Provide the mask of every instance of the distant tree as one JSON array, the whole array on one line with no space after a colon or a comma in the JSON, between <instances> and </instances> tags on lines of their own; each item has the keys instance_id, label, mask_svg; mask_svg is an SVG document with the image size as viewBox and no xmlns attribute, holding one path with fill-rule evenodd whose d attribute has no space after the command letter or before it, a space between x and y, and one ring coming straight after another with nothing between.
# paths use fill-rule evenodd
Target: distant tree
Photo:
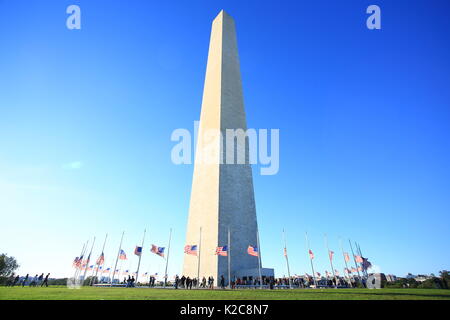
<instances>
[{"instance_id":1,"label":"distant tree","mask_svg":"<svg viewBox=\"0 0 450 320\"><path fill-rule=\"evenodd\" d=\"M447 270L444 270L440 271L440 277L442 281L442 286L443 284L444 289L449 289L450 287L450 275L448 271Z\"/></svg>"},{"instance_id":2,"label":"distant tree","mask_svg":"<svg viewBox=\"0 0 450 320\"><path fill-rule=\"evenodd\" d=\"M10 257L5 254L1 254L0 257L0 277L8 277L13 274L15 270L19 267L19 265L14 257Z\"/></svg>"}]
</instances>

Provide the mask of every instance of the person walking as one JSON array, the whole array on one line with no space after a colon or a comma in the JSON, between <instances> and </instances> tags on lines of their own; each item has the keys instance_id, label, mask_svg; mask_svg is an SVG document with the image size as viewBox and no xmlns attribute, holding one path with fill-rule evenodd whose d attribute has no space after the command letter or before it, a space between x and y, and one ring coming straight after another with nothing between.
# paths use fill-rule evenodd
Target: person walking
<instances>
[{"instance_id":1,"label":"person walking","mask_svg":"<svg viewBox=\"0 0 450 320\"><path fill-rule=\"evenodd\" d=\"M50 273L48 273L45 277L41 285L42 288L45 284L46 287L48 287L48 280Z\"/></svg>"},{"instance_id":2,"label":"person walking","mask_svg":"<svg viewBox=\"0 0 450 320\"><path fill-rule=\"evenodd\" d=\"M178 289L179 281L179 277L180 276L176 275L175 280L175 289Z\"/></svg>"},{"instance_id":3,"label":"person walking","mask_svg":"<svg viewBox=\"0 0 450 320\"><path fill-rule=\"evenodd\" d=\"M220 281L220 285L222 289L225 289L225 280L223 275L221 275Z\"/></svg>"}]
</instances>

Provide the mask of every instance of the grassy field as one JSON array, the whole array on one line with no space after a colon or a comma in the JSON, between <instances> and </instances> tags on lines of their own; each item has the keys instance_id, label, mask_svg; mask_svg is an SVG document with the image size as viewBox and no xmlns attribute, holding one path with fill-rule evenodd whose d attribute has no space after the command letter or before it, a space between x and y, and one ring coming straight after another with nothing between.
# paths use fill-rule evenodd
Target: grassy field
<instances>
[{"instance_id":1,"label":"grassy field","mask_svg":"<svg viewBox=\"0 0 450 320\"><path fill-rule=\"evenodd\" d=\"M132 288L106 288L86 287L78 289L69 289L65 287L33 288L25 287L0 287L0 300L122 300L182 300L186 299L199 300L317 300L407 300L450 299L450 290L420 289L381 289L377 290L363 289L305 289L283 290L205 290L187 290Z\"/></svg>"}]
</instances>

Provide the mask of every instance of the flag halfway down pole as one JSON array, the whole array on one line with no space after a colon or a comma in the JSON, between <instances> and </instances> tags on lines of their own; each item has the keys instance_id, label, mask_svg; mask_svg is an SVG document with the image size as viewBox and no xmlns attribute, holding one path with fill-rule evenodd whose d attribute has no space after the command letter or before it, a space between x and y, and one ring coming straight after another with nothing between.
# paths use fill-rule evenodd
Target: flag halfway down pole
<instances>
[{"instance_id":1,"label":"flag halfway down pole","mask_svg":"<svg viewBox=\"0 0 450 320\"><path fill-rule=\"evenodd\" d=\"M224 256L228 256L228 246L220 246L216 248L216 250L215 254L217 255Z\"/></svg>"},{"instance_id":2,"label":"flag halfway down pole","mask_svg":"<svg viewBox=\"0 0 450 320\"><path fill-rule=\"evenodd\" d=\"M306 242L310 259L311 266L312 270L312 276L315 287L317 288L317 284L315 276L314 268L313 263L314 255L310 248L308 236L306 231L305 235L306 241Z\"/></svg>"},{"instance_id":3,"label":"flag halfway down pole","mask_svg":"<svg viewBox=\"0 0 450 320\"><path fill-rule=\"evenodd\" d=\"M356 269L357 274L358 272L358 277L360 280L361 282L361 278L358 267L355 256L353 249L352 243L351 242L349 238L350 249L351 247L352 254L354 261Z\"/></svg>"},{"instance_id":4,"label":"flag halfway down pole","mask_svg":"<svg viewBox=\"0 0 450 320\"><path fill-rule=\"evenodd\" d=\"M160 247L152 244L151 252L159 256L164 258L164 252L165 248L164 247Z\"/></svg>"},{"instance_id":5,"label":"flag halfway down pole","mask_svg":"<svg viewBox=\"0 0 450 320\"><path fill-rule=\"evenodd\" d=\"M124 234L124 230L121 237L121 239L118 252L116 259L115 265L113 271L114 269L110 284L112 285L114 277L116 272L115 270L117 269L117 265L119 258L119 257L121 254L122 251L123 253L122 246Z\"/></svg>"},{"instance_id":6,"label":"flag halfway down pole","mask_svg":"<svg viewBox=\"0 0 450 320\"><path fill-rule=\"evenodd\" d=\"M198 255L198 246L196 245L186 245L184 248L184 253L191 255Z\"/></svg>"},{"instance_id":7,"label":"flag halfway down pole","mask_svg":"<svg viewBox=\"0 0 450 320\"><path fill-rule=\"evenodd\" d=\"M102 252L98 259L97 258L96 265L96 270L95 275L91 280L91 286L94 282L94 279L96 279L98 274L99 268L99 267L103 265L105 260L104 254L104 250L108 234L106 234L104 242L102 249Z\"/></svg>"},{"instance_id":8,"label":"flag halfway down pole","mask_svg":"<svg viewBox=\"0 0 450 320\"><path fill-rule=\"evenodd\" d=\"M258 257L259 255L259 248L254 246L249 245L247 251L248 254L252 256Z\"/></svg>"},{"instance_id":9,"label":"flag halfway down pole","mask_svg":"<svg viewBox=\"0 0 450 320\"><path fill-rule=\"evenodd\" d=\"M140 247L136 247L136 249L134 250L138 251L139 255L138 254L139 258L136 274L136 282L138 281L140 265L142 256L142 250L144 246L145 235L146 233L146 229L144 229L144 235L143 233L142 243L140 249L140 253L138 249Z\"/></svg>"},{"instance_id":10,"label":"flag halfway down pole","mask_svg":"<svg viewBox=\"0 0 450 320\"><path fill-rule=\"evenodd\" d=\"M334 252L329 249L328 243L328 239L326 233L325 235L325 239L326 245L329 255L330 263L332 272L333 272L334 276L335 284L336 289L338 285L338 280L335 273L332 271L334 270L333 264L332 261L333 256Z\"/></svg>"},{"instance_id":11,"label":"flag halfway down pole","mask_svg":"<svg viewBox=\"0 0 450 320\"><path fill-rule=\"evenodd\" d=\"M289 283L289 287L292 288L292 282L290 272L289 262L287 252L287 245L285 233L285 231L283 228L283 232L284 248L284 255L286 260L288 275Z\"/></svg>"}]
</instances>

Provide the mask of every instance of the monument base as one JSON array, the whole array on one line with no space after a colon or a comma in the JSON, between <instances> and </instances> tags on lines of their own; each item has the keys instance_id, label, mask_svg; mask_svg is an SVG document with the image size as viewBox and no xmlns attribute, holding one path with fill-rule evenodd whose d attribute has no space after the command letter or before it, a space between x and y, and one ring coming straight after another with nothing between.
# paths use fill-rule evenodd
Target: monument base
<instances>
[{"instance_id":1,"label":"monument base","mask_svg":"<svg viewBox=\"0 0 450 320\"><path fill-rule=\"evenodd\" d=\"M259 278L259 269L257 268L254 268L250 269L246 269L240 270L235 273L236 278L251 280L258 278ZM274 277L274 269L270 268L261 268L261 274L263 279L265 278Z\"/></svg>"}]
</instances>

